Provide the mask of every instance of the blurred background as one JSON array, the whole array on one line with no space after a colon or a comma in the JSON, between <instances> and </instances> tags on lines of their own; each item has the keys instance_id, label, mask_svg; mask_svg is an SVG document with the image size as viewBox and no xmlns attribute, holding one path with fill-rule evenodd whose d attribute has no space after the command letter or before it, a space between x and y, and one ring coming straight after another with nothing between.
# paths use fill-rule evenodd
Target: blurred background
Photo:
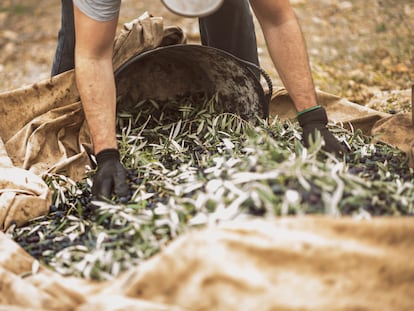
<instances>
[{"instance_id":1,"label":"blurred background","mask_svg":"<svg viewBox=\"0 0 414 311\"><path fill-rule=\"evenodd\" d=\"M292 0L306 40L316 88L346 98L359 104L389 113L404 112L410 110L411 86L414 82L414 0L353 0L349 1L333 0ZM0 6L0 93L40 81L49 77L60 23L60 0L2 0ZM155 16L163 16L166 25L180 26L188 36L188 42L199 43L198 19L182 18L171 13L157 0L123 0L120 16L119 26L141 15L146 11ZM276 86L282 86L269 58L260 28L256 22L256 28L261 66L270 74Z\"/></svg>"}]
</instances>

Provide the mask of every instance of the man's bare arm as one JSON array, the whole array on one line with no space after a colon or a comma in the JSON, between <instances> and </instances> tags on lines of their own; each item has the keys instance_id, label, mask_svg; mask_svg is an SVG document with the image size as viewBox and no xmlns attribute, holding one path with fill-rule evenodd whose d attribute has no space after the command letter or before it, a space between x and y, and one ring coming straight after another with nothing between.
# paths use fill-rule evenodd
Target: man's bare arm
<instances>
[{"instance_id":1,"label":"man's bare arm","mask_svg":"<svg viewBox=\"0 0 414 311\"><path fill-rule=\"evenodd\" d=\"M323 147L327 152L339 154L347 151L343 147L327 128L328 118L325 109L317 104L317 98L309 64L308 55L303 35L295 14L288 0L249 0L260 24L268 47L269 53L283 83L292 99L298 113L297 118L303 130L302 136L305 146L309 146L311 141L315 141L318 133L323 137Z\"/></svg>"},{"instance_id":2,"label":"man's bare arm","mask_svg":"<svg viewBox=\"0 0 414 311\"><path fill-rule=\"evenodd\" d=\"M74 12L76 41L75 52L75 71L77 86L79 90L85 115L93 143L98 167L93 179L92 194L93 200L110 199L114 193L124 200L129 200L129 190L126 181L126 171L120 161L120 156L117 149L116 130L116 93L112 61L113 47L118 18L103 23L90 18L74 6Z\"/></svg>"},{"instance_id":3,"label":"man's bare arm","mask_svg":"<svg viewBox=\"0 0 414 311\"><path fill-rule=\"evenodd\" d=\"M95 155L105 149L117 149L116 134L116 95L112 61L113 43L116 31L117 23L117 18L107 22L101 22L90 18L74 6L74 13L76 39L75 56L75 71L77 84L80 94L85 115L93 142Z\"/></svg>"},{"instance_id":4,"label":"man's bare arm","mask_svg":"<svg viewBox=\"0 0 414 311\"><path fill-rule=\"evenodd\" d=\"M304 39L298 22L295 14L288 0L250 0L253 9L262 29L270 55L282 81L293 101L297 110L301 111L317 105L316 96L310 68L308 56Z\"/></svg>"}]
</instances>

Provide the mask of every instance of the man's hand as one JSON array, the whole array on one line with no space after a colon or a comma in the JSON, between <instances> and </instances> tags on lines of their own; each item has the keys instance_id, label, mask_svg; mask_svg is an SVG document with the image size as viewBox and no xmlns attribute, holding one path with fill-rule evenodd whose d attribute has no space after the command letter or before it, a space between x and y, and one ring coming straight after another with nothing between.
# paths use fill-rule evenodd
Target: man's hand
<instances>
[{"instance_id":1,"label":"man's hand","mask_svg":"<svg viewBox=\"0 0 414 311\"><path fill-rule=\"evenodd\" d=\"M115 149L106 149L99 152L96 156L98 166L97 171L93 179L92 194L92 199L95 200L110 199L113 193L120 197L121 200L128 198L129 192L128 186L126 181L127 177L126 170L120 162L120 158L119 151Z\"/></svg>"},{"instance_id":2,"label":"man's hand","mask_svg":"<svg viewBox=\"0 0 414 311\"><path fill-rule=\"evenodd\" d=\"M309 147L311 138L314 142L315 140L316 131L319 131L321 136L324 141L323 149L328 152L338 154L345 153L346 150L326 127L328 122L327 116L324 107L317 106L307 111L298 114L297 120L298 118L299 123L303 130L302 138L305 146Z\"/></svg>"}]
</instances>

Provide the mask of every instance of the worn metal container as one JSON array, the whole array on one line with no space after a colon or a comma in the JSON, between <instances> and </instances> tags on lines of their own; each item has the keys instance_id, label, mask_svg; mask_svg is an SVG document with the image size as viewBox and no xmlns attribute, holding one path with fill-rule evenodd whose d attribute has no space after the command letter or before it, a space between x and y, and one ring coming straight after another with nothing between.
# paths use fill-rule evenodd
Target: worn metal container
<instances>
[{"instance_id":1,"label":"worn metal container","mask_svg":"<svg viewBox=\"0 0 414 311\"><path fill-rule=\"evenodd\" d=\"M222 112L230 112L238 114L245 119L251 121L257 121L257 116L264 118L268 117L270 96L266 94L260 80L260 73L265 74L259 67L241 60L224 51L214 48L200 45L180 44L162 47L147 51L133 57L124 63L115 73L119 103L120 109L134 113L134 105L143 100L154 100L162 104L167 104L171 101L186 96L190 96L194 98L218 94L219 102L217 109ZM269 87L271 94L271 80L266 76Z\"/></svg>"}]
</instances>

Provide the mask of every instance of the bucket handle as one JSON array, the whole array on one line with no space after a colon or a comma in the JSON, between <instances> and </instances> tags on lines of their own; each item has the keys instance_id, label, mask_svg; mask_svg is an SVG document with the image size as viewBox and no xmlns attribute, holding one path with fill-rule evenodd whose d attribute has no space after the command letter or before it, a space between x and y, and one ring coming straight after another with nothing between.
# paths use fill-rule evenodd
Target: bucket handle
<instances>
[{"instance_id":1,"label":"bucket handle","mask_svg":"<svg viewBox=\"0 0 414 311\"><path fill-rule=\"evenodd\" d=\"M250 67L248 69L252 71L255 70L260 71L258 72L262 75L266 82L268 86L269 92L266 96L265 94L265 99L267 100L267 104L270 105L271 97L272 99L273 89L273 85L272 81L270 77L264 69L254 63L241 59L236 57L237 60L242 63ZM255 73L253 72L252 72L253 74Z\"/></svg>"}]
</instances>

